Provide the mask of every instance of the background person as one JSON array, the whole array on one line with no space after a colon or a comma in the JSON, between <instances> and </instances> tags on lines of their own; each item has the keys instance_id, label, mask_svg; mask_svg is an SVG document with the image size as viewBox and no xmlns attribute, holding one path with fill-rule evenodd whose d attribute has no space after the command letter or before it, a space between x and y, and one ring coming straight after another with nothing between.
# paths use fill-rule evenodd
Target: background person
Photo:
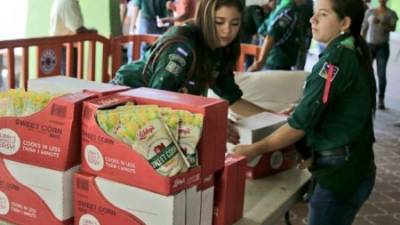
<instances>
[{"instance_id":1,"label":"background person","mask_svg":"<svg viewBox=\"0 0 400 225\"><path fill-rule=\"evenodd\" d=\"M261 49L260 55L256 61L247 70L251 72L263 69L265 70L269 69L276 70L291 70L291 66L295 66L299 48L302 39L300 30L301 20L300 9L299 7L305 3L305 0L291 0L293 1L280 3L277 9L272 14L268 20L268 27L265 33L259 33L265 37Z\"/></svg>"},{"instance_id":2,"label":"background person","mask_svg":"<svg viewBox=\"0 0 400 225\"><path fill-rule=\"evenodd\" d=\"M275 9L276 5L276 0L270 0L265 4L261 5L250 5L245 8L242 15L241 36L241 43L259 45L260 39L259 35L256 33L266 19L268 18L271 12ZM245 70L253 63L253 56L246 56L245 63Z\"/></svg>"},{"instance_id":3,"label":"background person","mask_svg":"<svg viewBox=\"0 0 400 225\"><path fill-rule=\"evenodd\" d=\"M360 33L364 13L363 0L315 0L314 14L311 19L313 38L317 41L324 42L327 46L307 78L303 95L299 103L289 118L287 123L270 135L251 145L245 145L237 146L234 150L237 154L247 156L249 160L260 154L277 150L303 139L311 150L314 162L310 170L316 185L309 202L308 225L351 225L358 211L370 194L373 188L375 180L375 167L373 151L374 134L373 129L373 117L376 107L375 102L376 86L368 48Z\"/></svg>"},{"instance_id":4,"label":"background person","mask_svg":"<svg viewBox=\"0 0 400 225\"><path fill-rule=\"evenodd\" d=\"M377 71L379 87L378 98L378 108L383 110L385 107L384 100L387 80L386 79L386 69L388 60L390 53L389 42L389 38L390 32L395 30L397 20L398 20L397 14L392 10L388 8L386 4L387 0L379 0L379 7L370 9L366 13L364 19L362 30L362 34L365 38L367 42L371 52L373 59L376 59L377 65Z\"/></svg>"},{"instance_id":5,"label":"background person","mask_svg":"<svg viewBox=\"0 0 400 225\"><path fill-rule=\"evenodd\" d=\"M79 3L77 0L54 0L51 7L50 18L50 30L49 32L50 36L56 36L71 35L81 33L85 33L98 32L94 29L89 29L84 26L83 19ZM77 77L77 49L73 47L73 54L74 58L73 67L73 76ZM61 63L61 74L65 74L66 49L63 48Z\"/></svg>"},{"instance_id":6,"label":"background person","mask_svg":"<svg viewBox=\"0 0 400 225\"><path fill-rule=\"evenodd\" d=\"M198 0L176 0L174 1L167 1L167 3L166 8L172 12L172 16L166 17L161 19L162 24L163 23L168 23L172 24L176 26L180 26L183 25L186 20L191 19L194 17L196 9L197 1Z\"/></svg>"}]
</instances>

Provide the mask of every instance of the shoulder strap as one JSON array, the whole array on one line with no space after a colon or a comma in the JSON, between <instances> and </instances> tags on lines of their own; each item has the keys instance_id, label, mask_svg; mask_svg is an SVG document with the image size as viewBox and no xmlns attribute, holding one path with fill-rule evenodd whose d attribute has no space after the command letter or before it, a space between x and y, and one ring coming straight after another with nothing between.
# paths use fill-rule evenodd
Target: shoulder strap
<instances>
[{"instance_id":1,"label":"shoulder strap","mask_svg":"<svg viewBox=\"0 0 400 225\"><path fill-rule=\"evenodd\" d=\"M142 73L142 77L144 82L148 87L148 82L146 78L146 72L149 67L149 66L154 67L155 63L158 59L162 52L168 47L175 43L184 42L188 41L186 40L188 39L182 36L178 36L176 37L170 38L164 41L158 41L162 43L158 43L156 41L156 46L151 54L144 67ZM192 53L193 57L193 61L188 72L186 81L185 81L179 89L180 90L181 90L185 87L187 83L191 78L194 72L194 71L196 64L196 54L195 50L191 48Z\"/></svg>"}]
</instances>

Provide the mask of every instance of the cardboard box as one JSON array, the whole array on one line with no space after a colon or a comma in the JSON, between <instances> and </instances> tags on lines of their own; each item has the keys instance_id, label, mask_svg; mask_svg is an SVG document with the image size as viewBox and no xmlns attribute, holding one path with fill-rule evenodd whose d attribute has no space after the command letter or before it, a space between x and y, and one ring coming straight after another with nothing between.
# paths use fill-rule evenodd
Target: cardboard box
<instances>
[{"instance_id":1,"label":"cardboard box","mask_svg":"<svg viewBox=\"0 0 400 225\"><path fill-rule=\"evenodd\" d=\"M237 123L237 127L240 137L240 144L251 144L258 141L271 134L281 126L287 122L287 116L267 112L263 112L252 116L241 119ZM247 177L253 179L264 177L290 168L296 164L298 159L294 146L290 146L288 147L271 153L267 153L255 158L255 159L248 163ZM232 144L227 146L229 149L233 148Z\"/></svg>"},{"instance_id":2,"label":"cardboard box","mask_svg":"<svg viewBox=\"0 0 400 225\"><path fill-rule=\"evenodd\" d=\"M72 191L72 184L73 174L78 170L77 166L62 172L41 167L34 166L5 159L0 159L0 219L8 221L17 224L42 225L44 224L59 225L69 225L73 224Z\"/></svg>"},{"instance_id":3,"label":"cardboard box","mask_svg":"<svg viewBox=\"0 0 400 225\"><path fill-rule=\"evenodd\" d=\"M243 215L244 198L245 190L246 166L246 161L245 157L238 156L234 155L227 155L224 169L218 171L216 175L215 188L214 207L213 212L213 225L229 225L233 224L240 219Z\"/></svg>"},{"instance_id":4,"label":"cardboard box","mask_svg":"<svg viewBox=\"0 0 400 225\"><path fill-rule=\"evenodd\" d=\"M195 186L186 190L186 225L212 225L213 214L214 192L214 186L212 186L202 190Z\"/></svg>"},{"instance_id":5,"label":"cardboard box","mask_svg":"<svg viewBox=\"0 0 400 225\"><path fill-rule=\"evenodd\" d=\"M225 153L227 102L220 100L184 94L145 88L140 88L91 101L85 102L82 124L82 171L92 174L166 195L177 193L182 190L200 183L200 189L205 189L213 185L213 173L224 166L219 164ZM170 107L174 109L184 109L192 112L204 114L203 132L197 148L199 155L199 161L200 167L192 168L187 172L171 177L165 177L158 174L142 156L135 152L132 148L121 141L113 138L101 130L96 121L95 117L95 113L97 109L107 108L128 102L132 101L139 105L146 104L154 104L164 107Z\"/></svg>"},{"instance_id":6,"label":"cardboard box","mask_svg":"<svg viewBox=\"0 0 400 225\"><path fill-rule=\"evenodd\" d=\"M138 104L156 104L160 106L169 107L176 109L182 109L205 115L204 118L202 136L198 144L199 163L201 167L201 175L202 179L199 188L203 190L213 186L214 177L214 173L218 170L224 167L225 154L226 150L227 130L227 116L229 103L224 100L186 94L172 92L147 88L140 88L120 93L117 94L132 96Z\"/></svg>"},{"instance_id":7,"label":"cardboard box","mask_svg":"<svg viewBox=\"0 0 400 225\"><path fill-rule=\"evenodd\" d=\"M186 216L186 191L181 191L175 195L165 196L141 189L116 182L110 180L81 173L75 174L74 189L74 199L75 221L75 225L98 225L103 224L144 225L158 224L167 225L185 225Z\"/></svg>"},{"instance_id":8,"label":"cardboard box","mask_svg":"<svg viewBox=\"0 0 400 225\"><path fill-rule=\"evenodd\" d=\"M251 144L260 140L272 133L281 126L287 122L287 116L266 112L261 112L263 113L256 114L252 116L244 118L240 120L236 123L236 126L240 135L240 144Z\"/></svg>"},{"instance_id":9,"label":"cardboard box","mask_svg":"<svg viewBox=\"0 0 400 225\"><path fill-rule=\"evenodd\" d=\"M85 93L76 93L74 94L68 94L52 99L44 109L36 113L29 116L19 117L0 117L0 156L8 159L52 169L63 171L80 163L80 155L81 137L80 133L81 127L81 119L82 105L83 101L94 98L95 94Z\"/></svg>"},{"instance_id":10,"label":"cardboard box","mask_svg":"<svg viewBox=\"0 0 400 225\"><path fill-rule=\"evenodd\" d=\"M88 92L97 94L99 96L107 95L122 91L126 91L131 87L115 85L110 83L104 83L86 80L69 77L63 76L52 76L48 77L28 80L28 90L33 91L42 92L46 91L52 93L67 93Z\"/></svg>"},{"instance_id":11,"label":"cardboard box","mask_svg":"<svg viewBox=\"0 0 400 225\"><path fill-rule=\"evenodd\" d=\"M247 170L246 177L252 179L256 179L275 174L279 172L287 170L295 166L299 162L300 158L298 153L293 145L292 145L283 149L269 153L264 154L261 156L255 159L252 166L247 165Z\"/></svg>"},{"instance_id":12,"label":"cardboard box","mask_svg":"<svg viewBox=\"0 0 400 225\"><path fill-rule=\"evenodd\" d=\"M200 221L200 225L211 225L213 220L213 214L214 194L215 190L214 186L211 186L201 191L201 210Z\"/></svg>"}]
</instances>

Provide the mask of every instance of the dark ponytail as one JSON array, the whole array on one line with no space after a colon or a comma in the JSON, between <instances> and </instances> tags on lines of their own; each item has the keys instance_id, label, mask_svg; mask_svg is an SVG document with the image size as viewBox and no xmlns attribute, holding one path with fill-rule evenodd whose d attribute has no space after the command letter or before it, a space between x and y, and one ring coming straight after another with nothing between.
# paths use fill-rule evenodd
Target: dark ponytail
<instances>
[{"instance_id":1,"label":"dark ponytail","mask_svg":"<svg viewBox=\"0 0 400 225\"><path fill-rule=\"evenodd\" d=\"M350 32L355 39L355 44L359 50L361 54L358 54L358 59L364 69L365 74L370 85L371 92L372 106L374 113L376 109L376 102L375 98L377 89L372 64L372 59L371 54L366 42L362 36L361 38L361 29L366 9L363 0L331 0L332 5L334 10L337 14L340 19L345 19L343 18L348 17L351 19Z\"/></svg>"}]
</instances>

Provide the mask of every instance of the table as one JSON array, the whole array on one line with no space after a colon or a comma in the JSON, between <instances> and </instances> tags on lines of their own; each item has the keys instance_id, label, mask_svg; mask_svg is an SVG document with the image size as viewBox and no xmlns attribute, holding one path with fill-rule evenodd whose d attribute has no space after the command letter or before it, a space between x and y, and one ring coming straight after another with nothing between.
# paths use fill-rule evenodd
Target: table
<instances>
[{"instance_id":1,"label":"table","mask_svg":"<svg viewBox=\"0 0 400 225\"><path fill-rule=\"evenodd\" d=\"M279 219L290 209L292 205L297 202L304 192L303 188L311 178L311 174L306 170L292 169L287 171L282 172L275 175L256 180L250 180L246 181L246 186L244 208L244 214L242 219L238 221L235 225L271 225L276 224Z\"/></svg>"}]
</instances>

